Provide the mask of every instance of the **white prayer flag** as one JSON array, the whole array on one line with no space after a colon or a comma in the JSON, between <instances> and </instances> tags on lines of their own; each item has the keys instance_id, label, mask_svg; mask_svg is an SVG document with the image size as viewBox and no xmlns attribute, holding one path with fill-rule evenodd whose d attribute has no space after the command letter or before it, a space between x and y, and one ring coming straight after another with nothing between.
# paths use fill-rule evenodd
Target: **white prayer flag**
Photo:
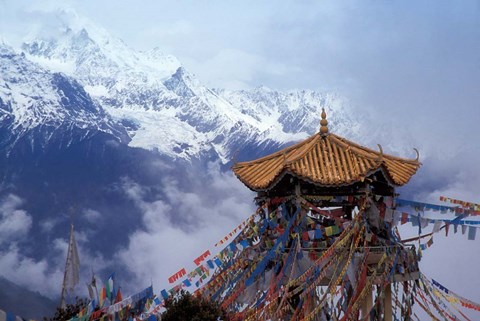
<instances>
[{"instance_id":1,"label":"white prayer flag","mask_svg":"<svg viewBox=\"0 0 480 321\"><path fill-rule=\"evenodd\" d=\"M80 264L78 252L74 235L73 223L71 227L70 237L66 264L64 282L64 287L72 291L76 285L79 281L79 274Z\"/></svg>"},{"instance_id":2,"label":"white prayer flag","mask_svg":"<svg viewBox=\"0 0 480 321\"><path fill-rule=\"evenodd\" d=\"M441 227L442 221L435 221L433 229L433 233L435 233L439 232L439 231Z\"/></svg>"}]
</instances>

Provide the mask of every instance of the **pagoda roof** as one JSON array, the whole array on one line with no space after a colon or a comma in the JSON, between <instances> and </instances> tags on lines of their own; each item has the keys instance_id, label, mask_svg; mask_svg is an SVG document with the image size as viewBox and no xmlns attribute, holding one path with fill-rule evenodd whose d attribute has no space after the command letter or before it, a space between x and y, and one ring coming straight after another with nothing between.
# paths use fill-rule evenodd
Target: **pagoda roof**
<instances>
[{"instance_id":1,"label":"pagoda roof","mask_svg":"<svg viewBox=\"0 0 480 321\"><path fill-rule=\"evenodd\" d=\"M320 132L292 146L283 149L267 156L251 161L235 163L232 168L233 172L246 186L255 191L264 191L273 187L287 174L291 175L320 186L333 187L350 185L359 182L363 182L365 178L378 171L382 171L383 174L392 185L401 186L407 183L421 165L418 159L418 150L416 159L408 159L384 154L380 145L377 151L362 146L334 134L328 132L327 123L323 112Z\"/></svg>"}]
</instances>

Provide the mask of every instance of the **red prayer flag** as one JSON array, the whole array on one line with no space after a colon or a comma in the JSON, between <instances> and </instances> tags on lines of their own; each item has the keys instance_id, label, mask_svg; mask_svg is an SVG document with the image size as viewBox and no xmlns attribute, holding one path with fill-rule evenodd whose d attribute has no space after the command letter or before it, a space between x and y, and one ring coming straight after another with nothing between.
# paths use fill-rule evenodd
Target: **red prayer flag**
<instances>
[{"instance_id":1,"label":"red prayer flag","mask_svg":"<svg viewBox=\"0 0 480 321\"><path fill-rule=\"evenodd\" d=\"M210 257L210 251L208 250L206 251L194 260L194 263L198 266L200 265L202 261L204 261L209 255Z\"/></svg>"},{"instance_id":2,"label":"red prayer flag","mask_svg":"<svg viewBox=\"0 0 480 321\"><path fill-rule=\"evenodd\" d=\"M173 283L182 277L186 275L186 271L185 268L183 268L177 272L168 279L169 283Z\"/></svg>"},{"instance_id":3,"label":"red prayer flag","mask_svg":"<svg viewBox=\"0 0 480 321\"><path fill-rule=\"evenodd\" d=\"M117 292L117 293L114 303L117 303L122 301L123 300L122 297L120 289L120 287Z\"/></svg>"},{"instance_id":4,"label":"red prayer flag","mask_svg":"<svg viewBox=\"0 0 480 321\"><path fill-rule=\"evenodd\" d=\"M401 219L401 223L402 225L408 222L408 214L404 212L403 211Z\"/></svg>"}]
</instances>

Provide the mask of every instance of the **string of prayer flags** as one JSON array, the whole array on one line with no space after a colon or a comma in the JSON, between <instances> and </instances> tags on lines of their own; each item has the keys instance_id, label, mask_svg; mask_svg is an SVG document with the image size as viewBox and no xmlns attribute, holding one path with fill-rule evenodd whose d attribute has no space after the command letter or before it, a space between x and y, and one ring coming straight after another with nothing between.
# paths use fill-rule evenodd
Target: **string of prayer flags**
<instances>
[{"instance_id":1,"label":"string of prayer flags","mask_svg":"<svg viewBox=\"0 0 480 321\"><path fill-rule=\"evenodd\" d=\"M469 202L464 201L447 197L443 196L440 196L440 201L446 202L454 204L460 205L465 208L469 208L474 210L475 211L480 211L480 204ZM474 215L479 215L480 213L478 213Z\"/></svg>"},{"instance_id":2,"label":"string of prayer flags","mask_svg":"<svg viewBox=\"0 0 480 321\"><path fill-rule=\"evenodd\" d=\"M255 213L245 220L235 228L223 238L215 244L215 247L217 247L224 244L226 242L238 232L242 230L242 228L246 226L258 213Z\"/></svg>"},{"instance_id":3,"label":"string of prayer flags","mask_svg":"<svg viewBox=\"0 0 480 321\"><path fill-rule=\"evenodd\" d=\"M433 279L432 280L432 284L436 287L441 290L448 295L460 301L461 305L464 307L476 310L476 311L480 311L480 304L476 303L461 296L455 293L444 286L437 281Z\"/></svg>"},{"instance_id":4,"label":"string of prayer flags","mask_svg":"<svg viewBox=\"0 0 480 321\"><path fill-rule=\"evenodd\" d=\"M209 269L213 270L217 267L220 268L233 258L238 251L242 251L250 246L249 240L245 238L243 239L237 240L238 236L230 243L211 260L207 260L211 253L208 249L193 261L197 267L192 271L187 274L185 269L183 268L174 274L168 279L169 283L174 283L186 275L188 275L188 280L182 281L180 285L188 287L192 285L192 279L197 277L201 278L194 283L198 288L210 274ZM237 233L251 221L259 213L255 213L247 219L215 245L224 244L229 238Z\"/></svg>"},{"instance_id":5,"label":"string of prayer flags","mask_svg":"<svg viewBox=\"0 0 480 321\"><path fill-rule=\"evenodd\" d=\"M437 205L428 203L421 202L402 199L398 199L394 200L396 201L396 206L397 208L401 207L405 207L408 206L413 208L417 211L421 211L428 210L438 211L443 213L447 213L447 211L454 212L455 212L456 208L454 207L441 205Z\"/></svg>"},{"instance_id":6,"label":"string of prayer flags","mask_svg":"<svg viewBox=\"0 0 480 321\"><path fill-rule=\"evenodd\" d=\"M446 219L426 218L418 215L421 213L413 213L394 211L394 219L395 217L394 223L400 221L402 225L408 222L411 222L413 226L419 226L419 225L423 228L427 227L429 223L433 222L434 224L438 222L447 224L460 225L480 225L480 220L465 220L463 219L469 215L467 214L461 214L457 216L453 219Z\"/></svg>"}]
</instances>

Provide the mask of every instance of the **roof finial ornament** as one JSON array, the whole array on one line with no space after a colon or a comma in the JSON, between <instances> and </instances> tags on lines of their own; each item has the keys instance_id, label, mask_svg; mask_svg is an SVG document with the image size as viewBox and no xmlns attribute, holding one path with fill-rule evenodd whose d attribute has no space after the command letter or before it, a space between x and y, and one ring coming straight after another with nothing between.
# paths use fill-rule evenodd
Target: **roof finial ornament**
<instances>
[{"instance_id":1,"label":"roof finial ornament","mask_svg":"<svg viewBox=\"0 0 480 321\"><path fill-rule=\"evenodd\" d=\"M416 153L416 159L414 160L419 161L419 155L420 157L419 152L417 148L413 148Z\"/></svg>"},{"instance_id":2,"label":"roof finial ornament","mask_svg":"<svg viewBox=\"0 0 480 321\"><path fill-rule=\"evenodd\" d=\"M379 144L377 144L377 145L379 149L379 153L378 157L379 161L382 161L383 159L383 149L381 145Z\"/></svg>"},{"instance_id":3,"label":"roof finial ornament","mask_svg":"<svg viewBox=\"0 0 480 321\"><path fill-rule=\"evenodd\" d=\"M325 135L328 134L328 122L326 118L326 115L325 110L326 109L322 108L321 118L320 123L321 127L320 128L320 133L321 135Z\"/></svg>"}]
</instances>

